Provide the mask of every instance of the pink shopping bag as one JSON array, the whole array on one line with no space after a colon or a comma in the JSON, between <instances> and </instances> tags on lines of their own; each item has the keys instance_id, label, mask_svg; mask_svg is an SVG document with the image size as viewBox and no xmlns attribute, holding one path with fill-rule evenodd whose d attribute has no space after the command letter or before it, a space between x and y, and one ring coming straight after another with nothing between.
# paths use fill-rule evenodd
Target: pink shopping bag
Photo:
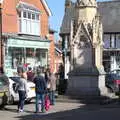
<instances>
[{"instance_id":1,"label":"pink shopping bag","mask_svg":"<svg viewBox=\"0 0 120 120\"><path fill-rule=\"evenodd\" d=\"M50 103L49 96L47 94L45 97L45 107L46 111L48 111L50 107Z\"/></svg>"}]
</instances>

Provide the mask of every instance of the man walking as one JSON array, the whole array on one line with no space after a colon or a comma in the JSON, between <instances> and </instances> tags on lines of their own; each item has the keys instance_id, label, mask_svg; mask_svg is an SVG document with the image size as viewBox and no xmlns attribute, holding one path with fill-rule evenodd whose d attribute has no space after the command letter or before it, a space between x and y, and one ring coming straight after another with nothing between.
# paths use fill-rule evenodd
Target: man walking
<instances>
[{"instance_id":1,"label":"man walking","mask_svg":"<svg viewBox=\"0 0 120 120\"><path fill-rule=\"evenodd\" d=\"M45 112L45 96L47 87L46 86L46 82L44 76L43 72L42 74L42 70L39 66L36 71L37 74L33 81L34 81L35 85L36 97L36 109L35 113L38 113L39 111L39 104L41 100L41 111L44 112Z\"/></svg>"}]
</instances>

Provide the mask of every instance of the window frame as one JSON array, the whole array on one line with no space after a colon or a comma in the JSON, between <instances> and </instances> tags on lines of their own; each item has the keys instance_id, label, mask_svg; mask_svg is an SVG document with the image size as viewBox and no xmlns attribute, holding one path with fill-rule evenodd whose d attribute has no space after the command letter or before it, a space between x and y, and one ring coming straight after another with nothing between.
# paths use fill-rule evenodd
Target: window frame
<instances>
[{"instance_id":1,"label":"window frame","mask_svg":"<svg viewBox=\"0 0 120 120\"><path fill-rule=\"evenodd\" d=\"M27 10L22 10L18 12L18 21L19 27L18 28L19 34L27 34L40 36L41 32L41 28L40 24L40 13L36 12L37 11ZM25 31L23 31L24 27L21 25L25 24L22 22L27 22L25 23L26 25ZM39 26L38 29L35 29L37 28L32 26ZM26 12L26 17L24 17L24 13ZM30 13L30 18L28 18L28 14ZM29 28L28 25L26 24L30 24ZM30 29L31 30L27 30L29 29L30 26ZM39 17L37 17L35 16L39 16ZM34 15L34 20L33 18ZM39 18L38 20L37 18L38 18Z\"/></svg>"}]
</instances>

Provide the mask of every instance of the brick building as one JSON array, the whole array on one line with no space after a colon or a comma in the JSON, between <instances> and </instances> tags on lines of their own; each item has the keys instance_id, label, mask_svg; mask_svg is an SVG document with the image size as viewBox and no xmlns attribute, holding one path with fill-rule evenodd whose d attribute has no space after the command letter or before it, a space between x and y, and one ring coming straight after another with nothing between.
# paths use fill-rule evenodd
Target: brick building
<instances>
[{"instance_id":1,"label":"brick building","mask_svg":"<svg viewBox=\"0 0 120 120\"><path fill-rule=\"evenodd\" d=\"M62 41L60 39L55 45L55 69L54 69L56 73L59 71L59 68L62 63L63 65L63 59L62 46Z\"/></svg>"},{"instance_id":2,"label":"brick building","mask_svg":"<svg viewBox=\"0 0 120 120\"><path fill-rule=\"evenodd\" d=\"M49 67L51 68L51 72L58 72L59 66L62 62L63 64L62 53L62 49L61 46L62 48L61 41L56 41L55 43L55 39L54 34L57 32L55 30L51 29L49 29L49 35L50 43L49 58Z\"/></svg>"},{"instance_id":3,"label":"brick building","mask_svg":"<svg viewBox=\"0 0 120 120\"><path fill-rule=\"evenodd\" d=\"M49 29L49 34L50 44L49 57L49 66L51 70L51 72L54 72L55 66L55 41L54 34L56 31L52 29Z\"/></svg>"},{"instance_id":4,"label":"brick building","mask_svg":"<svg viewBox=\"0 0 120 120\"><path fill-rule=\"evenodd\" d=\"M45 37L49 34L49 17L51 16L51 12L45 0L4 0L3 4L2 5L2 40L3 44L1 57L0 66L3 67L5 72L8 76L12 76L15 71L16 73L16 69L19 64L26 65L26 64L31 66L32 67L39 65L43 67L47 67L49 63L48 61L49 59L49 54L48 56L50 46L50 42L49 38Z\"/></svg>"}]
</instances>

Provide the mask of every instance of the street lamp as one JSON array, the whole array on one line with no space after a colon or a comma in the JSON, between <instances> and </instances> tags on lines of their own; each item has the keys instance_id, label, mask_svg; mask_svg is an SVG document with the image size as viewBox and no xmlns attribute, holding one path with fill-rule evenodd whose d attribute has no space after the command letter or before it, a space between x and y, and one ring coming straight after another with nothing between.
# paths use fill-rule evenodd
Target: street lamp
<instances>
[{"instance_id":1,"label":"street lamp","mask_svg":"<svg viewBox=\"0 0 120 120\"><path fill-rule=\"evenodd\" d=\"M3 72L3 47L2 34L2 6L3 0L0 0L0 39L1 51L1 67L0 65L1 69L1 72Z\"/></svg>"}]
</instances>

